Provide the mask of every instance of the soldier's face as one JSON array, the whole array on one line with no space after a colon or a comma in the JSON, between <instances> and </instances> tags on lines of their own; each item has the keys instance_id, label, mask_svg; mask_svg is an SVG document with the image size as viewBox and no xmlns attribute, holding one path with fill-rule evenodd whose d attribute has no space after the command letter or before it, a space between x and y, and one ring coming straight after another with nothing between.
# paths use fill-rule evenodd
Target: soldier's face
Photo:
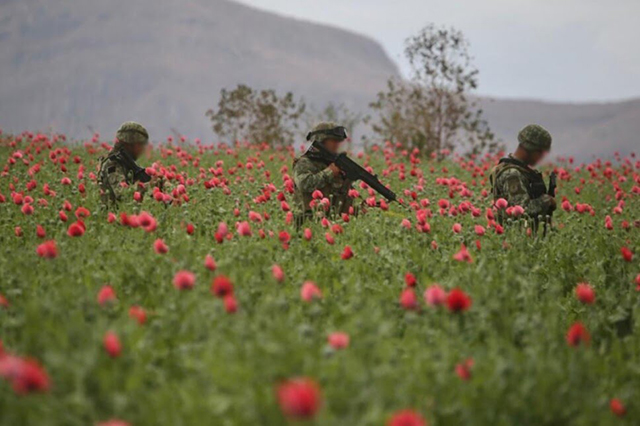
<instances>
[{"instance_id":1,"label":"soldier's face","mask_svg":"<svg viewBox=\"0 0 640 426\"><path fill-rule=\"evenodd\" d=\"M131 146L131 155L136 159L140 158L144 152L144 151L146 147L144 144L134 144L132 145Z\"/></svg>"},{"instance_id":2,"label":"soldier's face","mask_svg":"<svg viewBox=\"0 0 640 426\"><path fill-rule=\"evenodd\" d=\"M334 154L336 154L339 152L341 141L333 139L325 139L324 144L325 148L330 152Z\"/></svg>"},{"instance_id":3,"label":"soldier's face","mask_svg":"<svg viewBox=\"0 0 640 426\"><path fill-rule=\"evenodd\" d=\"M548 152L544 151L532 151L534 152L530 152L529 159L529 164L533 166L537 165L538 164L544 159Z\"/></svg>"}]
</instances>

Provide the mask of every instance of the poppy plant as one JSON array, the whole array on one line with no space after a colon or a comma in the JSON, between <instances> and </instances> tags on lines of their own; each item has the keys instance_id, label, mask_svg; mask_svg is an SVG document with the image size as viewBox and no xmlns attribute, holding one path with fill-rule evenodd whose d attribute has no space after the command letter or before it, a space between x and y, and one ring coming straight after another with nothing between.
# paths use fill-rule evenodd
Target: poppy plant
<instances>
[{"instance_id":1,"label":"poppy plant","mask_svg":"<svg viewBox=\"0 0 640 426\"><path fill-rule=\"evenodd\" d=\"M230 279L223 275L219 275L214 278L211 287L211 292L217 297L224 297L233 293L233 285Z\"/></svg>"},{"instance_id":2,"label":"poppy plant","mask_svg":"<svg viewBox=\"0 0 640 426\"><path fill-rule=\"evenodd\" d=\"M55 240L49 240L37 246L36 251L39 256L46 259L52 259L58 257L58 252L57 245Z\"/></svg>"},{"instance_id":3,"label":"poppy plant","mask_svg":"<svg viewBox=\"0 0 640 426\"><path fill-rule=\"evenodd\" d=\"M334 349L343 349L348 347L350 342L350 338L348 334L343 332L334 332L328 335L327 341L329 345Z\"/></svg>"},{"instance_id":4,"label":"poppy plant","mask_svg":"<svg viewBox=\"0 0 640 426\"><path fill-rule=\"evenodd\" d=\"M389 419L386 426L427 426L427 422L420 414L415 411L411 410L402 410L393 414Z\"/></svg>"},{"instance_id":5,"label":"poppy plant","mask_svg":"<svg viewBox=\"0 0 640 426\"><path fill-rule=\"evenodd\" d=\"M578 346L581 344L588 345L590 341L590 335L588 331L584 325L579 322L575 322L568 330L566 336L566 340L568 345L573 346Z\"/></svg>"},{"instance_id":6,"label":"poppy plant","mask_svg":"<svg viewBox=\"0 0 640 426\"><path fill-rule=\"evenodd\" d=\"M122 350L122 346L118 337L114 332L108 331L104 336L103 341L103 345L105 350L110 357L115 358L120 357Z\"/></svg>"},{"instance_id":7,"label":"poppy plant","mask_svg":"<svg viewBox=\"0 0 640 426\"><path fill-rule=\"evenodd\" d=\"M192 272L185 270L181 270L174 275L173 282L174 287L180 290L189 290L193 288L195 284L195 276Z\"/></svg>"},{"instance_id":8,"label":"poppy plant","mask_svg":"<svg viewBox=\"0 0 640 426\"><path fill-rule=\"evenodd\" d=\"M595 301L595 292L589 284L585 283L580 283L575 287L575 292L577 299L581 302L585 304L593 304Z\"/></svg>"},{"instance_id":9,"label":"poppy plant","mask_svg":"<svg viewBox=\"0 0 640 426\"><path fill-rule=\"evenodd\" d=\"M309 378L302 377L300 378L289 379L277 385L276 394L278 403L282 412L286 417L297 420L303 420L313 418L321 407L322 399L319 386L315 381Z\"/></svg>"},{"instance_id":10,"label":"poppy plant","mask_svg":"<svg viewBox=\"0 0 640 426\"><path fill-rule=\"evenodd\" d=\"M303 284L300 292L302 300L306 302L311 302L315 299L322 299L322 293L318 287L312 282L308 281Z\"/></svg>"},{"instance_id":11,"label":"poppy plant","mask_svg":"<svg viewBox=\"0 0 640 426\"><path fill-rule=\"evenodd\" d=\"M446 299L447 307L450 311L456 313L463 312L469 309L472 303L471 298L463 291L457 288L455 288L449 292Z\"/></svg>"}]
</instances>

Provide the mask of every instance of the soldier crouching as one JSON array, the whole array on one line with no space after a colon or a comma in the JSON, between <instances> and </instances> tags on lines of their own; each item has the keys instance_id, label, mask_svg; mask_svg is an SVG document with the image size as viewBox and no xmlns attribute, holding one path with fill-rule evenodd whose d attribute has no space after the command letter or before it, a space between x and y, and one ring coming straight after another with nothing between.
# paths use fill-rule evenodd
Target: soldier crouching
<instances>
[{"instance_id":1,"label":"soldier crouching","mask_svg":"<svg viewBox=\"0 0 640 426\"><path fill-rule=\"evenodd\" d=\"M352 182L344 177L339 168L334 164L325 159L314 145L322 144L326 150L333 154L338 153L341 144L347 137L346 129L331 122L317 124L307 136L311 144L308 150L301 156L294 161L293 170L293 177L295 185L294 197L298 211L296 221L299 224L307 218L313 217L314 208L312 206L316 203L321 204L321 199L314 200L314 192L317 196L319 191L322 197L328 199L330 204L319 210L328 210L328 216L339 214L349 213L352 205L352 200L349 196L349 191L352 187Z\"/></svg>"},{"instance_id":2,"label":"soldier crouching","mask_svg":"<svg viewBox=\"0 0 640 426\"><path fill-rule=\"evenodd\" d=\"M537 230L540 219L546 220L556 208L556 202L554 197L548 194L546 186L541 173L533 168L542 161L542 160L550 150L552 139L550 133L540 125L529 125L520 131L518 137L519 145L515 152L507 157L501 159L492 171L490 178L493 188L493 194L494 202L502 198L506 200L509 206L519 206L523 208L525 213L532 219L533 231ZM498 215L498 220L504 223L504 210L499 210Z\"/></svg>"},{"instance_id":3,"label":"soldier crouching","mask_svg":"<svg viewBox=\"0 0 640 426\"><path fill-rule=\"evenodd\" d=\"M140 124L133 122L126 122L121 125L116 134L117 141L107 157L101 160L100 169L98 175L98 180L100 188L102 201L105 206L115 205L124 200L130 192L128 188L139 182L155 184L152 178L135 162L144 152L149 141L148 131Z\"/></svg>"}]
</instances>

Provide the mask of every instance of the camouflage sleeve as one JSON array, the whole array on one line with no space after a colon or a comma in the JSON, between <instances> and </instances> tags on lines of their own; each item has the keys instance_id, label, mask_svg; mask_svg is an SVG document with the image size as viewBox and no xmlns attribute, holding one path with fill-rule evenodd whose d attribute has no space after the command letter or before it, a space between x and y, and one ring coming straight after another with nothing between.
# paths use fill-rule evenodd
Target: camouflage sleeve
<instances>
[{"instance_id":1,"label":"camouflage sleeve","mask_svg":"<svg viewBox=\"0 0 640 426\"><path fill-rule=\"evenodd\" d=\"M111 165L104 171L105 175L102 179L103 190L107 193L109 197L114 199L113 201L119 202L125 199L130 191L129 192L129 187L126 182L127 180L124 170L118 165Z\"/></svg>"},{"instance_id":2,"label":"camouflage sleeve","mask_svg":"<svg viewBox=\"0 0 640 426\"><path fill-rule=\"evenodd\" d=\"M296 187L300 189L302 192L309 193L330 183L333 179L333 173L328 167L318 172L316 167L309 161L303 158L301 158L294 167L294 180Z\"/></svg>"},{"instance_id":3,"label":"camouflage sleeve","mask_svg":"<svg viewBox=\"0 0 640 426\"><path fill-rule=\"evenodd\" d=\"M500 193L505 194L510 206L514 206L518 205L524 208L527 214L532 217L537 217L548 213L551 206L551 197L545 193L541 198L531 199L528 193L525 180L521 173L516 170L513 169L504 171L500 178L502 186Z\"/></svg>"}]
</instances>

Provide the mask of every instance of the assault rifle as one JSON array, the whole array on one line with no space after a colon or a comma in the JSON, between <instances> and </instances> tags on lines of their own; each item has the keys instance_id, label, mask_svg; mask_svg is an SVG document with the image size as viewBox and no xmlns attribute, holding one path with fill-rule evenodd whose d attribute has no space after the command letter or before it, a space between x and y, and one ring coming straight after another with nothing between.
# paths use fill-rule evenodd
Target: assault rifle
<instances>
[{"instance_id":1,"label":"assault rifle","mask_svg":"<svg viewBox=\"0 0 640 426\"><path fill-rule=\"evenodd\" d=\"M320 157L327 161L336 165L342 172L346 179L353 181L361 180L377 192L390 201L397 201L397 197L395 193L382 184L378 179L377 176L370 173L365 169L347 156L346 153L335 154L330 152L320 143L314 143L313 145L318 151Z\"/></svg>"},{"instance_id":2,"label":"assault rifle","mask_svg":"<svg viewBox=\"0 0 640 426\"><path fill-rule=\"evenodd\" d=\"M146 172L145 168L139 166L131 156L125 151L121 151L119 156L125 166L134 172L134 179L141 182L146 183L150 181L151 177Z\"/></svg>"},{"instance_id":3,"label":"assault rifle","mask_svg":"<svg viewBox=\"0 0 640 426\"><path fill-rule=\"evenodd\" d=\"M557 174L554 170L549 177L549 185L548 189L547 194L555 198L557 186ZM552 219L553 211L548 211L545 220L544 231L543 235L547 236L546 235L548 226L550 228L552 223Z\"/></svg>"},{"instance_id":4,"label":"assault rifle","mask_svg":"<svg viewBox=\"0 0 640 426\"><path fill-rule=\"evenodd\" d=\"M551 197L555 197L556 190L557 186L557 174L554 170L550 175L549 180L549 184L548 193Z\"/></svg>"}]
</instances>

